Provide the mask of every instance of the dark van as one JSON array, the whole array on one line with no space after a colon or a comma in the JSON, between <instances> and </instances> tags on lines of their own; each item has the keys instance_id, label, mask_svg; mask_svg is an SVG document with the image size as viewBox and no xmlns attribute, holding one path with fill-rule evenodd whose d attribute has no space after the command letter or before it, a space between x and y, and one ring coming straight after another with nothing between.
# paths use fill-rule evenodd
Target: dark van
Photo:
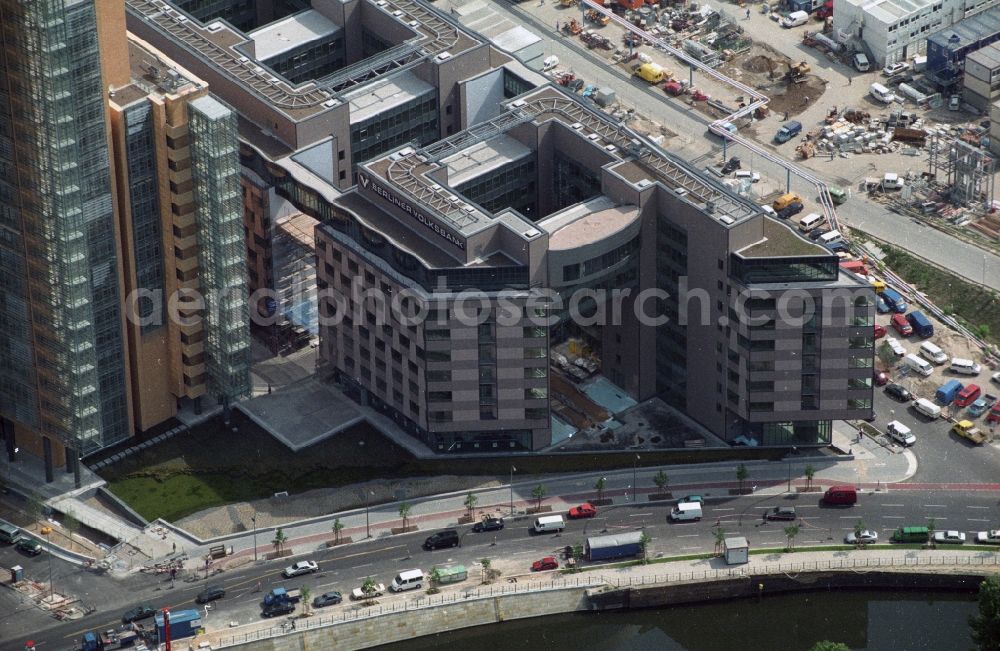
<instances>
[{"instance_id":1,"label":"dark van","mask_svg":"<svg viewBox=\"0 0 1000 651\"><path fill-rule=\"evenodd\" d=\"M797 121L790 121L782 126L777 132L774 137L775 142L780 143L784 143L792 139L802 131L802 124Z\"/></svg>"},{"instance_id":2,"label":"dark van","mask_svg":"<svg viewBox=\"0 0 1000 651\"><path fill-rule=\"evenodd\" d=\"M426 539L423 545L424 550L434 550L449 547L456 547L459 543L459 536L456 530L451 529L441 531L433 534Z\"/></svg>"},{"instance_id":3,"label":"dark van","mask_svg":"<svg viewBox=\"0 0 1000 651\"><path fill-rule=\"evenodd\" d=\"M827 489L822 498L823 504L830 505L854 505L857 501L857 492L855 486L833 486Z\"/></svg>"}]
</instances>

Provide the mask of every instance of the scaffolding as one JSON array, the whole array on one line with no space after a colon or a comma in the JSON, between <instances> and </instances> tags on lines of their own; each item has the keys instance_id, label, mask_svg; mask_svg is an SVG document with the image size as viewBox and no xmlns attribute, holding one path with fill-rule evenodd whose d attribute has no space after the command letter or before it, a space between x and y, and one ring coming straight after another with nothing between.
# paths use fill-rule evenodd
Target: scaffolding
<instances>
[{"instance_id":1,"label":"scaffolding","mask_svg":"<svg viewBox=\"0 0 1000 651\"><path fill-rule=\"evenodd\" d=\"M957 205L973 208L978 204L988 211L992 207L994 199L994 174L996 170L996 161L990 154L968 143L956 138L935 135L930 138L928 172L940 184L946 186L948 199Z\"/></svg>"}]
</instances>

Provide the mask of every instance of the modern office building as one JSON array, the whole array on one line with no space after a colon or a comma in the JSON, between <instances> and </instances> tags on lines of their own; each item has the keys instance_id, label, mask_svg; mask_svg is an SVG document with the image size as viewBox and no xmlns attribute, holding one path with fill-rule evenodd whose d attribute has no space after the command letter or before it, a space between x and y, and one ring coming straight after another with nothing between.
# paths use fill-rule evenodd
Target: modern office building
<instances>
[{"instance_id":1,"label":"modern office building","mask_svg":"<svg viewBox=\"0 0 1000 651\"><path fill-rule=\"evenodd\" d=\"M555 88L547 86L507 103L505 113L431 146L402 148L360 166L358 188L331 201L320 200L317 248L321 325L321 359L356 397L378 407L438 452L538 449L549 445L550 350L570 333L600 352L603 374L637 400L659 396L728 441L746 435L768 445L819 445L829 441L831 419L869 417L872 406L874 294L866 282L838 270L838 258L634 133ZM326 194L288 166L282 181L283 192L298 204ZM599 290L631 290L629 295L605 301ZM472 313L462 291L477 290ZM381 309L396 296L402 310ZM427 315L424 321L407 322L410 312ZM804 309L809 302L823 313L812 317ZM667 293L643 300L656 287ZM607 308L620 303L620 317Z\"/></svg>"},{"instance_id":2,"label":"modern office building","mask_svg":"<svg viewBox=\"0 0 1000 651\"><path fill-rule=\"evenodd\" d=\"M126 0L130 30L206 81L218 95L239 113L246 231L251 290L276 290L272 280L284 274L274 268L271 233L282 204L274 199L274 186L259 169L293 156L304 173L315 177L335 192L348 191L356 182L357 164L407 144L426 145L453 134L497 111L497 102L545 82L539 76L464 29L445 14L420 0L316 0L306 9L290 13L291 3L248 3L237 0L208 3L172 3L165 0ZM262 315L268 315L268 298L262 298L251 307ZM253 18L232 19L235 15L247 16L252 4ZM477 89L489 87L491 95L478 94Z\"/></svg>"},{"instance_id":3,"label":"modern office building","mask_svg":"<svg viewBox=\"0 0 1000 651\"><path fill-rule=\"evenodd\" d=\"M207 94L207 86L146 45L126 38L124 5L112 2L41 3L4 0L0 5L0 193L0 261L0 303L6 336L0 350L0 422L9 457L16 448L44 459L48 481L59 464L74 472L81 456L118 443L173 416L185 399L197 400L204 394L226 401L249 392L248 326L235 113ZM164 315L172 290L184 287L204 293L214 310L181 309L182 315L203 317L197 325L180 325ZM131 305L135 288L152 295ZM130 319L132 306L141 319Z\"/></svg>"},{"instance_id":4,"label":"modern office building","mask_svg":"<svg viewBox=\"0 0 1000 651\"><path fill-rule=\"evenodd\" d=\"M0 350L0 420L8 453L12 459L15 447L44 458L50 479L53 466L65 463L72 470L79 456L130 437L132 430L129 411L128 352L124 342L121 275L106 104L107 85L128 84L128 64L120 55L124 42L124 10L117 3L60 3L2 0L0 4L0 287L0 315L5 331Z\"/></svg>"},{"instance_id":5,"label":"modern office building","mask_svg":"<svg viewBox=\"0 0 1000 651\"><path fill-rule=\"evenodd\" d=\"M834 0L833 29L840 40L856 50L865 52L880 66L905 61L911 57L925 53L930 35L997 5L997 0Z\"/></svg>"},{"instance_id":6,"label":"modern office building","mask_svg":"<svg viewBox=\"0 0 1000 651\"><path fill-rule=\"evenodd\" d=\"M209 93L207 84L141 40L130 35L127 43L130 78L128 85L111 87L109 102L118 197L126 303L133 415L137 430L143 431L169 418L186 405L199 414L204 406L231 402L249 393L250 348L246 261L243 230L236 114ZM187 292L197 292L205 301L204 309L183 301ZM170 315L174 299L179 307L177 320Z\"/></svg>"}]
</instances>

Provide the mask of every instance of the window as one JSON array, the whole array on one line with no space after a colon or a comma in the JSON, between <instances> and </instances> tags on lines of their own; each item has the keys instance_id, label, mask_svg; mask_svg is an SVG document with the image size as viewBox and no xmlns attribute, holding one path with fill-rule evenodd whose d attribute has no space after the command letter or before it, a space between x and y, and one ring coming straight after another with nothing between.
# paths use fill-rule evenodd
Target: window
<instances>
[{"instance_id":1,"label":"window","mask_svg":"<svg viewBox=\"0 0 1000 651\"><path fill-rule=\"evenodd\" d=\"M428 400L437 402L444 401L452 401L452 391L429 391L427 395Z\"/></svg>"},{"instance_id":2,"label":"window","mask_svg":"<svg viewBox=\"0 0 1000 651\"><path fill-rule=\"evenodd\" d=\"M774 408L773 402L749 402L749 412L773 412Z\"/></svg>"},{"instance_id":3,"label":"window","mask_svg":"<svg viewBox=\"0 0 1000 651\"><path fill-rule=\"evenodd\" d=\"M872 409L872 399L848 399L848 409Z\"/></svg>"},{"instance_id":4,"label":"window","mask_svg":"<svg viewBox=\"0 0 1000 651\"><path fill-rule=\"evenodd\" d=\"M440 371L427 371L426 378L428 382L447 382L451 381L451 371L444 370Z\"/></svg>"},{"instance_id":5,"label":"window","mask_svg":"<svg viewBox=\"0 0 1000 651\"><path fill-rule=\"evenodd\" d=\"M580 276L580 264L578 263L563 266L563 278L564 282L573 281L577 280Z\"/></svg>"},{"instance_id":6,"label":"window","mask_svg":"<svg viewBox=\"0 0 1000 651\"><path fill-rule=\"evenodd\" d=\"M536 399L547 399L547 388L529 388L525 390L524 395L525 399L529 400Z\"/></svg>"},{"instance_id":7,"label":"window","mask_svg":"<svg viewBox=\"0 0 1000 651\"><path fill-rule=\"evenodd\" d=\"M866 377L864 378L853 378L848 380L848 389L864 389L871 388L872 384L872 377Z\"/></svg>"},{"instance_id":8,"label":"window","mask_svg":"<svg viewBox=\"0 0 1000 651\"><path fill-rule=\"evenodd\" d=\"M443 423L452 422L452 413L449 411L431 411L427 413L429 422ZM415 406L411 400L411 406Z\"/></svg>"},{"instance_id":9,"label":"window","mask_svg":"<svg viewBox=\"0 0 1000 651\"><path fill-rule=\"evenodd\" d=\"M534 379L547 377L547 367L530 367L524 369L524 375L525 379Z\"/></svg>"},{"instance_id":10,"label":"window","mask_svg":"<svg viewBox=\"0 0 1000 651\"><path fill-rule=\"evenodd\" d=\"M451 362L451 352L446 350L447 351L426 351L426 358L428 362Z\"/></svg>"},{"instance_id":11,"label":"window","mask_svg":"<svg viewBox=\"0 0 1000 651\"><path fill-rule=\"evenodd\" d=\"M446 329L430 329L425 331L426 339L429 341L441 340L445 340L450 338L450 331Z\"/></svg>"},{"instance_id":12,"label":"window","mask_svg":"<svg viewBox=\"0 0 1000 651\"><path fill-rule=\"evenodd\" d=\"M479 362L482 363L493 363L496 361L495 346L492 344L482 344L478 346Z\"/></svg>"},{"instance_id":13,"label":"window","mask_svg":"<svg viewBox=\"0 0 1000 651\"><path fill-rule=\"evenodd\" d=\"M525 410L525 419L530 420L541 420L549 418L549 412L547 408L530 408Z\"/></svg>"},{"instance_id":14,"label":"window","mask_svg":"<svg viewBox=\"0 0 1000 651\"><path fill-rule=\"evenodd\" d=\"M479 384L479 400L480 404L495 404L495 387L490 384Z\"/></svg>"},{"instance_id":15,"label":"window","mask_svg":"<svg viewBox=\"0 0 1000 651\"><path fill-rule=\"evenodd\" d=\"M545 327L525 327L523 330L523 338L542 338L546 336L547 330ZM616 335L619 339L618 343L620 343L620 335Z\"/></svg>"},{"instance_id":16,"label":"window","mask_svg":"<svg viewBox=\"0 0 1000 651\"><path fill-rule=\"evenodd\" d=\"M546 354L545 352L545 348L524 348L524 359L537 359L544 358Z\"/></svg>"}]
</instances>

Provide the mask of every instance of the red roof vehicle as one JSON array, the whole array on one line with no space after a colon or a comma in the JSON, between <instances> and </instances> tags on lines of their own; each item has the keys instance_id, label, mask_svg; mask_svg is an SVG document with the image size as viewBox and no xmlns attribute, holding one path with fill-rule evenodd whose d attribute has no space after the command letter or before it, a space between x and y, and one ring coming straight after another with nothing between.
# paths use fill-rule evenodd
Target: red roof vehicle
<instances>
[{"instance_id":1,"label":"red roof vehicle","mask_svg":"<svg viewBox=\"0 0 1000 651\"><path fill-rule=\"evenodd\" d=\"M547 556L531 564L531 571L542 571L558 569L559 565L557 559L553 556Z\"/></svg>"},{"instance_id":2,"label":"red roof vehicle","mask_svg":"<svg viewBox=\"0 0 1000 651\"><path fill-rule=\"evenodd\" d=\"M568 516L571 519L588 518L595 517L598 509L589 503L584 503L580 505L569 509Z\"/></svg>"}]
</instances>

